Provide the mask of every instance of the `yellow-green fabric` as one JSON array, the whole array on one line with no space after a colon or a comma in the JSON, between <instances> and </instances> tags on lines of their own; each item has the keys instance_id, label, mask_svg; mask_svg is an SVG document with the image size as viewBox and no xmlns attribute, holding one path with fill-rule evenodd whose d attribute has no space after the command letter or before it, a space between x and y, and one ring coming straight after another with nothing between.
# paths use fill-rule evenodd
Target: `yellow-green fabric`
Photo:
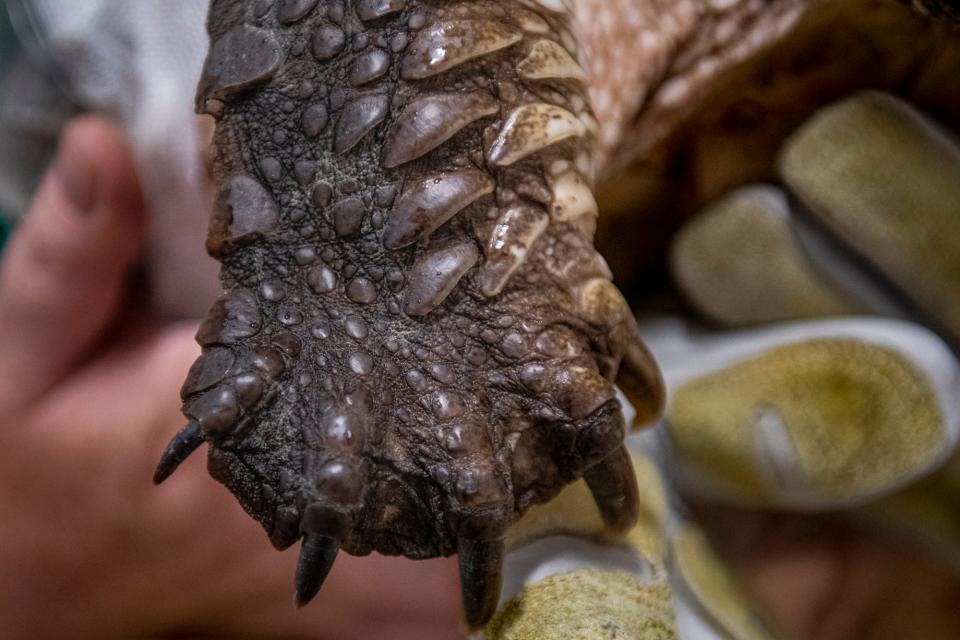
<instances>
[{"instance_id":1,"label":"yellow-green fabric","mask_svg":"<svg viewBox=\"0 0 960 640\"><path fill-rule=\"evenodd\" d=\"M701 532L690 525L677 525L677 515L671 515L669 499L658 465L646 455L632 456L640 493L640 515L637 525L620 541L607 540L606 544L632 546L652 568L649 575L640 576L626 571L583 569L551 576L526 587L498 611L484 631L485 640L664 640L677 638L675 598L687 598L689 608L701 613L720 636L742 640L768 640L752 605L718 558L714 556ZM511 532L510 543L514 548L552 532L601 540L603 526L585 483L579 482L567 488L556 500L531 510Z\"/></svg>"},{"instance_id":2,"label":"yellow-green fabric","mask_svg":"<svg viewBox=\"0 0 960 640\"><path fill-rule=\"evenodd\" d=\"M810 265L788 223L789 210L785 194L772 187L758 185L737 190L712 204L685 225L678 234L671 247L670 266L674 280L690 302L709 319L729 328L787 320L857 313L863 310L848 299Z\"/></svg>"},{"instance_id":3,"label":"yellow-green fabric","mask_svg":"<svg viewBox=\"0 0 960 640\"><path fill-rule=\"evenodd\" d=\"M638 577L626 572L591 570L580 570L547 578L528 587L498 612L486 631L486 639L494 640L671 640L677 637L670 588L666 582L647 583Z\"/></svg>"},{"instance_id":4,"label":"yellow-green fabric","mask_svg":"<svg viewBox=\"0 0 960 640\"><path fill-rule=\"evenodd\" d=\"M824 496L855 498L890 486L927 468L941 452L945 441L944 421L935 393L922 373L900 353L872 344L846 339L814 339L781 346L686 383L673 396L667 418L676 453L693 466L730 485L745 497L766 498L783 489L805 487ZM784 430L789 443L788 464L765 449L765 441L774 439L774 430Z\"/></svg>"},{"instance_id":5,"label":"yellow-green fabric","mask_svg":"<svg viewBox=\"0 0 960 640\"><path fill-rule=\"evenodd\" d=\"M868 91L835 104L821 111L788 140L781 155L781 175L794 192L844 243L869 261L906 296L945 326L955 340L960 338L960 251L956 251L960 228L960 146L919 112L890 95Z\"/></svg>"}]
</instances>

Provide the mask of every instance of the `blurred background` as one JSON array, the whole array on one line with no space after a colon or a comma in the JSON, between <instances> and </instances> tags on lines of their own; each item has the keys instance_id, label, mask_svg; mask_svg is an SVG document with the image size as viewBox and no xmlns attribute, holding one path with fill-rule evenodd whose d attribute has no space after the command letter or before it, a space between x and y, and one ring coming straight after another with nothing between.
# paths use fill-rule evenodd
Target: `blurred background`
<instances>
[{"instance_id":1,"label":"blurred background","mask_svg":"<svg viewBox=\"0 0 960 640\"><path fill-rule=\"evenodd\" d=\"M644 336L664 368L671 400L663 423L634 442L634 451L657 462L673 523L660 564L702 625L681 627L681 638L960 638L960 460L954 452L960 433L960 294L960 35L954 22L893 0L761 2L742 15L730 9L703 10L699 28L670 52L670 60L624 127L623 140L601 172L598 193L601 212L597 243L638 316ZM217 293L216 265L202 252L211 193L204 160L212 122L193 114L191 98L206 47L203 0L165 0L161 3L100 0L7 0L0 14L0 247L18 223L56 149L60 133L70 118L86 111L107 114L130 136L152 218L144 266L154 306L167 318L199 318ZM678 531L703 530L713 565L698 573ZM668 100L666 87L675 79L687 82L683 101ZM505 625L490 637L522 638ZM778 17L776 29L759 17L768 13Z\"/></svg>"},{"instance_id":2,"label":"blurred background","mask_svg":"<svg viewBox=\"0 0 960 640\"><path fill-rule=\"evenodd\" d=\"M956 28L897 2L810 2L777 42L737 61L713 67L682 106L670 107L652 98L633 121L638 140L599 188L601 215L597 243L645 327L647 340L666 369L672 396L663 428L674 454L665 467L688 508L777 635L810 638L960 638L960 487L952 437L937 441L920 480L894 480L893 462L906 460L922 439L915 406L898 415L894 439L872 442L895 412L892 390L873 390L855 373L841 371L842 349L825 357L813 379L820 390L805 389L803 355L760 346L765 332L792 322L773 344L801 345L821 319L885 317L930 328L955 351L959 326L948 316L960 284L960 37ZM737 341L759 341L741 353L766 354L770 370L723 369L730 375L671 384L670 368L715 369L710 349ZM776 406L778 441L771 447L763 415ZM662 327L664 316L683 327L681 341ZM893 338L900 353L919 353L906 338ZM862 343L868 330L863 323L852 325L850 336ZM677 63L676 73L693 76L696 62ZM952 373L942 377L949 396L959 391ZM729 406L736 395L744 399L742 412ZM882 460L872 472L865 469L864 459ZM875 481L886 474L888 484L878 491ZM850 455L825 459L849 446ZM784 383L765 382L785 372ZM829 409L838 400L848 411Z\"/></svg>"}]
</instances>

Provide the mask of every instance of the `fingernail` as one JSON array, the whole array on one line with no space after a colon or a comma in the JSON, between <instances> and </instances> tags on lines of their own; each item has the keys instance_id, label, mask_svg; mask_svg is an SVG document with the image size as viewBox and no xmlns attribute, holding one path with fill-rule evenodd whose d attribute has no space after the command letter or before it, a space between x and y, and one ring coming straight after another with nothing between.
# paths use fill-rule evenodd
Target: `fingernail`
<instances>
[{"instance_id":1,"label":"fingernail","mask_svg":"<svg viewBox=\"0 0 960 640\"><path fill-rule=\"evenodd\" d=\"M95 197L95 174L92 166L67 139L62 145L54 163L53 173L68 199L79 212L86 213L93 209Z\"/></svg>"}]
</instances>

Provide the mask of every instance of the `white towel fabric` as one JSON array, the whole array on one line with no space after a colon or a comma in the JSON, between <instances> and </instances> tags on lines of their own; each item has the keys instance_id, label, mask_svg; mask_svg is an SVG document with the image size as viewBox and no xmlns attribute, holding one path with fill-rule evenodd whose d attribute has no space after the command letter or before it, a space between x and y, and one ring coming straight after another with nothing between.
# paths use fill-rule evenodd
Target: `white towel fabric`
<instances>
[{"instance_id":1,"label":"white towel fabric","mask_svg":"<svg viewBox=\"0 0 960 640\"><path fill-rule=\"evenodd\" d=\"M215 263L203 250L211 198L206 185L199 122L193 111L193 97L208 42L205 30L207 0L33 0L36 13L45 30L51 52L68 78L73 92L83 106L111 114L129 133L151 215L147 264L157 308L169 317L200 317L219 292Z\"/></svg>"}]
</instances>

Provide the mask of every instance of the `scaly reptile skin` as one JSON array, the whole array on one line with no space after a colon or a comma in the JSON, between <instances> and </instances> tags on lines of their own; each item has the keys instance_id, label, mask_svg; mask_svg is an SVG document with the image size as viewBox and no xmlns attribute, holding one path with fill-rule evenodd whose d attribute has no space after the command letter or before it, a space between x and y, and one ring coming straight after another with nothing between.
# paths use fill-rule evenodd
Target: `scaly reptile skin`
<instances>
[{"instance_id":1,"label":"scaly reptile skin","mask_svg":"<svg viewBox=\"0 0 960 640\"><path fill-rule=\"evenodd\" d=\"M315 596L339 548L357 556L375 551L419 558L459 553L467 621L482 625L496 606L505 531L529 506L546 501L584 475L612 532L625 531L636 518L636 487L622 442L626 425L612 383L616 379L640 409L639 422L649 422L660 412L663 395L659 374L636 335L635 321L592 242L597 210L593 197L591 147L595 128L568 0L331 0L213 0L209 20L212 45L198 91L198 109L216 117L215 172L219 191L206 246L222 263L223 293L196 335L203 350L181 391L189 424L168 446L155 477L159 482L204 441L209 442L209 469L262 525L278 549L303 539L296 588L300 604Z\"/></svg>"}]
</instances>

